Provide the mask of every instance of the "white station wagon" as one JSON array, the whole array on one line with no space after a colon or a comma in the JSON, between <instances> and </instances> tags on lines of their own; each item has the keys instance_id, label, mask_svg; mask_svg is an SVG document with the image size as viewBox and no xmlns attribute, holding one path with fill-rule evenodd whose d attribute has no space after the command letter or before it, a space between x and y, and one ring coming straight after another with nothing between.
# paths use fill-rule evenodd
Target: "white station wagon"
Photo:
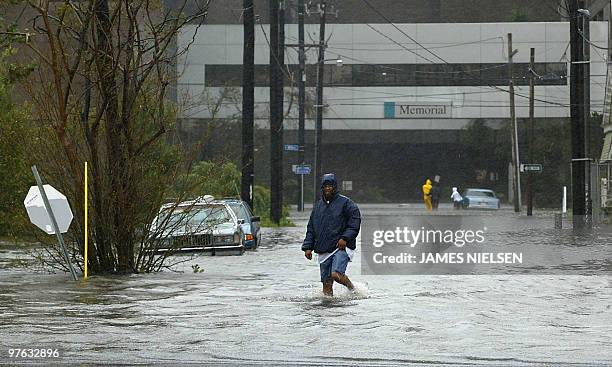
<instances>
[{"instance_id":1,"label":"white station wagon","mask_svg":"<svg viewBox=\"0 0 612 367\"><path fill-rule=\"evenodd\" d=\"M220 252L228 252L232 250L241 254L245 252L244 237L242 231L241 222L228 204L220 201L215 201L213 197L208 195L203 197L179 203L164 204L161 208L152 225L151 231L158 240L156 251L161 252L171 251L176 252L194 252L198 251L209 252L214 255Z\"/></svg>"}]
</instances>

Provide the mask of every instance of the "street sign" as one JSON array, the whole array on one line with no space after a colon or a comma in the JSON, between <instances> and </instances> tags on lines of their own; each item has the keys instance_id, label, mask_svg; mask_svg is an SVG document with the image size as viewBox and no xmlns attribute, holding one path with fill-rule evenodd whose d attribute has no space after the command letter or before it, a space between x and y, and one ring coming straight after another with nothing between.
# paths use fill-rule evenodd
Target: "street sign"
<instances>
[{"instance_id":1,"label":"street sign","mask_svg":"<svg viewBox=\"0 0 612 367\"><path fill-rule=\"evenodd\" d=\"M48 234L55 234L51 219L46 210L42 196L37 186L31 186L24 202L30 221ZM66 197L52 186L47 184L44 189L49 201L51 209L56 218L57 224L61 233L67 232L73 218L73 215Z\"/></svg>"},{"instance_id":2,"label":"street sign","mask_svg":"<svg viewBox=\"0 0 612 367\"><path fill-rule=\"evenodd\" d=\"M285 144L284 146L284 150L287 151L299 151L299 145L297 144Z\"/></svg>"},{"instance_id":3,"label":"street sign","mask_svg":"<svg viewBox=\"0 0 612 367\"><path fill-rule=\"evenodd\" d=\"M293 172L298 175L307 175L311 173L311 166L309 165L293 165Z\"/></svg>"},{"instance_id":4,"label":"street sign","mask_svg":"<svg viewBox=\"0 0 612 367\"><path fill-rule=\"evenodd\" d=\"M520 172L534 173L538 173L542 172L543 168L541 164L521 164L520 167Z\"/></svg>"}]
</instances>

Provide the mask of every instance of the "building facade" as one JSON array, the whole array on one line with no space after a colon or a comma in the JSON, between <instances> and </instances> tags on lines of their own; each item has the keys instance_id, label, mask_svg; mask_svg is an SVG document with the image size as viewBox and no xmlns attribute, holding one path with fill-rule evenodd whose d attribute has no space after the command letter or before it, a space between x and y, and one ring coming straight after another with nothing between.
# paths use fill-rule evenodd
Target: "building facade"
<instances>
[{"instance_id":1,"label":"building facade","mask_svg":"<svg viewBox=\"0 0 612 367\"><path fill-rule=\"evenodd\" d=\"M338 22L327 24L326 66L324 75L323 170L337 172L342 181L349 181L356 196L368 191L383 200L405 201L418 199L421 184L425 178L440 175L444 184L462 186L476 181L483 186L493 187L504 193L507 187L507 161L491 165L482 173L465 172L462 163L462 149L459 139L460 131L477 121L496 129L501 128L510 118L508 83L508 33L512 34L514 50L512 79L515 85L516 114L520 125L529 117L530 48L535 48L535 116L538 121L567 121L569 117L569 23L561 21L494 23L407 23L369 22L366 18L357 23ZM184 27L178 39L179 49L190 44L190 49L179 61L177 91L180 109L178 116L180 127L197 134L210 120L238 124L241 114L242 26L233 22ZM263 131L259 142L262 152L261 164L256 160L256 177L265 178L268 174L257 169L265 166L269 111L268 100L269 28L267 24L256 24L255 61L256 65L255 112L256 125ZM607 22L593 21L590 30L591 54L591 111L601 112L605 95L606 71L606 53L597 47L607 48ZM286 56L284 143L297 144L297 89L293 77L298 59L296 49L287 47ZM307 88L306 154L308 163L312 163L314 112L312 108L316 70L317 49L307 50L306 84ZM306 43L318 40L319 26L311 21L306 26ZM286 24L286 43L297 43L297 24ZM295 180L290 168L298 159L287 152L284 158L288 180ZM501 130L496 143L510 145L510 136L502 135Z\"/></svg>"}]
</instances>

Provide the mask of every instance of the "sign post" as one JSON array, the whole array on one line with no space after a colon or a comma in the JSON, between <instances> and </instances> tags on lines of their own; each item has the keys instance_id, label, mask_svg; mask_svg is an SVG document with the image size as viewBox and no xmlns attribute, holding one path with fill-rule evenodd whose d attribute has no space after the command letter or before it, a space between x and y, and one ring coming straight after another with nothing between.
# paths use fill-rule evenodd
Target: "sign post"
<instances>
[{"instance_id":1,"label":"sign post","mask_svg":"<svg viewBox=\"0 0 612 367\"><path fill-rule=\"evenodd\" d=\"M284 151L296 152L300 153L300 156L303 156L303 146L300 146L300 144L284 144ZM299 203L298 201L297 207L298 211L302 211L304 206L304 202L303 197L304 196L303 181L304 179L302 174L300 180L301 181L300 186L301 187L300 192ZM304 159L302 159L298 158L300 161ZM297 165L293 165L294 168Z\"/></svg>"},{"instance_id":2,"label":"sign post","mask_svg":"<svg viewBox=\"0 0 612 367\"><path fill-rule=\"evenodd\" d=\"M88 167L87 160L84 164L84 233L85 231L84 240L84 279L88 279Z\"/></svg>"},{"instance_id":3,"label":"sign post","mask_svg":"<svg viewBox=\"0 0 612 367\"><path fill-rule=\"evenodd\" d=\"M77 280L76 273L71 263L63 238L62 233L67 231L73 216L67 201L66 197L50 185L43 185L41 178L34 164L31 168L37 183L37 187L32 185L24 202L27 211L31 222L49 234L56 234L64 259L70 271L73 280ZM53 195L54 203L57 209L59 209L61 229L59 225L45 190L45 186ZM40 212L41 200L45 210L44 214Z\"/></svg>"},{"instance_id":4,"label":"sign post","mask_svg":"<svg viewBox=\"0 0 612 367\"><path fill-rule=\"evenodd\" d=\"M304 175L307 175L311 173L311 166L309 165L305 165L301 164L303 165L292 165L292 170L296 175L300 175L301 189L300 199L301 201L301 206L303 209L304 203Z\"/></svg>"}]
</instances>

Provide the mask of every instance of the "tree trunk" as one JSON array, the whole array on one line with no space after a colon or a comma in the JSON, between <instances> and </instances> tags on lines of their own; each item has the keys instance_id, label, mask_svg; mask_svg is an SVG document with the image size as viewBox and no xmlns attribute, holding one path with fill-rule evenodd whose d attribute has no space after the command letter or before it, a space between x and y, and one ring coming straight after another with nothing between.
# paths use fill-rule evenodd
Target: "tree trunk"
<instances>
[{"instance_id":1,"label":"tree trunk","mask_svg":"<svg viewBox=\"0 0 612 367\"><path fill-rule=\"evenodd\" d=\"M115 245L117 249L117 266L116 271L120 273L126 273L134 271L133 260L133 251L129 231L123 224L127 222L126 211L130 198L126 196L129 183L129 176L127 166L127 151L124 121L119 115L119 106L118 91L115 70L112 36L113 32L107 0L98 0L96 4L96 16L98 28L97 32L98 70L101 87L101 93L107 101L106 109L104 113L107 153L107 175L109 179L108 196L109 201L101 204L109 207L112 212L110 225L104 230L110 230L110 238L116 241Z\"/></svg>"}]
</instances>

